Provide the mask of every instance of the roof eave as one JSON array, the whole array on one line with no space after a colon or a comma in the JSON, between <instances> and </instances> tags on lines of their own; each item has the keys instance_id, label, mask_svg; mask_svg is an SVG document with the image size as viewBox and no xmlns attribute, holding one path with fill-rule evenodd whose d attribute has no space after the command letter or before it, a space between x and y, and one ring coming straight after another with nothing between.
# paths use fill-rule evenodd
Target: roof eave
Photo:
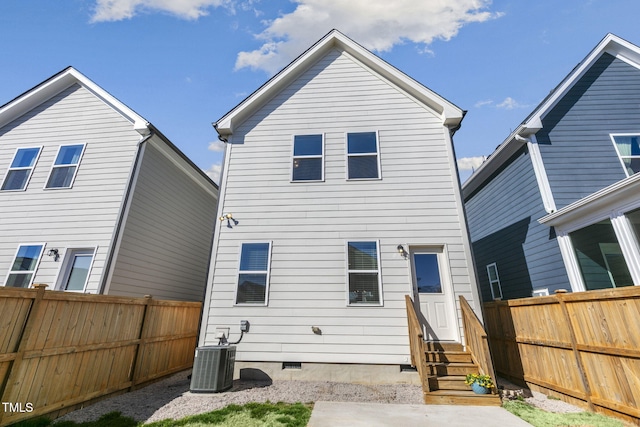
<instances>
[{"instance_id":1,"label":"roof eave","mask_svg":"<svg viewBox=\"0 0 640 427\"><path fill-rule=\"evenodd\" d=\"M16 119L74 84L80 84L115 110L132 123L134 130L143 135L149 134L149 123L142 117L129 108L92 81L72 67L67 68L9 102L0 108L0 127L5 125Z\"/></svg>"},{"instance_id":2,"label":"roof eave","mask_svg":"<svg viewBox=\"0 0 640 427\"><path fill-rule=\"evenodd\" d=\"M464 117L464 111L400 71L349 38L337 30L333 30L292 62L214 124L214 126L221 137L225 138L232 134L235 128L269 99L290 83L301 73L313 64L331 49L335 47L343 50L377 72L382 76L414 97L438 114L442 119L444 125L451 128L457 128Z\"/></svg>"},{"instance_id":3,"label":"roof eave","mask_svg":"<svg viewBox=\"0 0 640 427\"><path fill-rule=\"evenodd\" d=\"M608 33L601 41L562 81L535 109L516 130L511 133L496 149L491 155L471 176L463 185L462 190L465 199L475 192L496 171L520 148L522 141L517 137L529 138L543 128L542 121L544 117L584 74L602 54L606 52L629 62L640 64L640 48L614 34Z\"/></svg>"}]
</instances>

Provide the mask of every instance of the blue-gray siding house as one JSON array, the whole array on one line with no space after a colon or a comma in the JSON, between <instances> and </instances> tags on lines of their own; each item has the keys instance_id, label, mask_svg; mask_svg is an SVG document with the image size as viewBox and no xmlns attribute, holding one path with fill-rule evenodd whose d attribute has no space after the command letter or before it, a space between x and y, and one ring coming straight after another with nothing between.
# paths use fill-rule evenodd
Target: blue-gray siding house
<instances>
[{"instance_id":1,"label":"blue-gray siding house","mask_svg":"<svg viewBox=\"0 0 640 427\"><path fill-rule=\"evenodd\" d=\"M584 60L571 72L463 185L463 192L480 286L484 300L517 298L547 294L559 289L578 291L625 286L640 285L640 173L640 96L640 48L609 33Z\"/></svg>"}]
</instances>

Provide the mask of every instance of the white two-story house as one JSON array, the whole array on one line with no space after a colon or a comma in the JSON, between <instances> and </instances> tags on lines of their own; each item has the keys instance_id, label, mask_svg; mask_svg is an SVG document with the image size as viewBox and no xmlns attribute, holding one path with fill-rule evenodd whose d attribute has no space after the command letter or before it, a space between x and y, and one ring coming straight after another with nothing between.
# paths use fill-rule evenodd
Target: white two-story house
<instances>
[{"instance_id":1,"label":"white two-story house","mask_svg":"<svg viewBox=\"0 0 640 427\"><path fill-rule=\"evenodd\" d=\"M260 372L272 378L308 378L373 382L399 381L400 366L411 363L404 295L412 295L424 318L426 338L433 341L463 342L458 296L463 295L481 314L451 137L460 124L465 112L334 29L214 124L220 139L226 143L218 217L199 345L216 345L223 334L230 342L238 339L242 319L251 325L237 346L236 371Z\"/></svg>"},{"instance_id":2,"label":"white two-story house","mask_svg":"<svg viewBox=\"0 0 640 427\"><path fill-rule=\"evenodd\" d=\"M140 297L148 294L160 299L203 300L218 196L218 187L154 126L76 70L70 67L53 76L0 108L0 285L27 288L38 282L48 285L47 289Z\"/></svg>"}]
</instances>

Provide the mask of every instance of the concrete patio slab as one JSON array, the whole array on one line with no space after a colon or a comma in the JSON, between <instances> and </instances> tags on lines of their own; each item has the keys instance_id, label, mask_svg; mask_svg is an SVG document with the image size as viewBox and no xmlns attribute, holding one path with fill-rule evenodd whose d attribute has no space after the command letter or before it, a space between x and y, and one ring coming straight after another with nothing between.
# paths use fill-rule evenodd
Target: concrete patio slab
<instances>
[{"instance_id":1,"label":"concrete patio slab","mask_svg":"<svg viewBox=\"0 0 640 427\"><path fill-rule=\"evenodd\" d=\"M484 427L531 427L528 423L500 407L480 406L436 405L406 405L392 404L335 402L317 401L315 405L307 427L394 427L398 426L405 427L415 426L428 427L466 427L477 422Z\"/></svg>"}]
</instances>

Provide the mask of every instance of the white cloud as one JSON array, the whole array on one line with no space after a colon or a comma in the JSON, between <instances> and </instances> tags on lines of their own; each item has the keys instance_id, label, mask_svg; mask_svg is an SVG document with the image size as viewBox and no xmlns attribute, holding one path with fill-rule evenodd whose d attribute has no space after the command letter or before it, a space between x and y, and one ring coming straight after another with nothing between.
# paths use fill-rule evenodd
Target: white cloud
<instances>
[{"instance_id":1,"label":"white cloud","mask_svg":"<svg viewBox=\"0 0 640 427\"><path fill-rule=\"evenodd\" d=\"M92 22L115 21L129 19L142 12L165 12L179 17L183 19L194 20L200 17L208 14L208 10L212 7L226 6L232 9L232 0L96 0L96 4L94 14L91 19Z\"/></svg>"},{"instance_id":2,"label":"white cloud","mask_svg":"<svg viewBox=\"0 0 640 427\"><path fill-rule=\"evenodd\" d=\"M528 106L519 103L514 99L510 97L506 97L501 103L496 105L497 108L500 108L510 110L518 108L525 108Z\"/></svg>"},{"instance_id":3,"label":"white cloud","mask_svg":"<svg viewBox=\"0 0 640 427\"><path fill-rule=\"evenodd\" d=\"M408 41L422 45L420 51L429 52L428 46L436 39L448 40L455 36L464 25L474 22L482 22L502 16L502 14L488 11L492 0L461 0L435 1L396 0L391 3L387 0L294 0L297 5L295 10L269 22L267 28L255 37L263 43L259 49L239 53L236 62L236 69L248 67L274 73L296 57L322 36L335 27L367 48L380 52L388 51L395 45Z\"/></svg>"},{"instance_id":4,"label":"white cloud","mask_svg":"<svg viewBox=\"0 0 640 427\"><path fill-rule=\"evenodd\" d=\"M218 140L212 142L210 142L208 146L209 151L220 152L224 151L225 147L225 144L222 142Z\"/></svg>"},{"instance_id":5,"label":"white cloud","mask_svg":"<svg viewBox=\"0 0 640 427\"><path fill-rule=\"evenodd\" d=\"M221 171L222 169L222 165L221 163L218 163L214 164L208 169L205 172L214 182L219 183Z\"/></svg>"},{"instance_id":6,"label":"white cloud","mask_svg":"<svg viewBox=\"0 0 640 427\"><path fill-rule=\"evenodd\" d=\"M476 169L481 166L484 161L486 160L486 156L477 156L475 157L471 157L461 158L457 160L458 169L463 171L468 170L472 171Z\"/></svg>"},{"instance_id":7,"label":"white cloud","mask_svg":"<svg viewBox=\"0 0 640 427\"><path fill-rule=\"evenodd\" d=\"M486 106L491 105L493 104L493 100L485 100L483 101L478 101L475 105L476 108L480 108Z\"/></svg>"}]
</instances>

